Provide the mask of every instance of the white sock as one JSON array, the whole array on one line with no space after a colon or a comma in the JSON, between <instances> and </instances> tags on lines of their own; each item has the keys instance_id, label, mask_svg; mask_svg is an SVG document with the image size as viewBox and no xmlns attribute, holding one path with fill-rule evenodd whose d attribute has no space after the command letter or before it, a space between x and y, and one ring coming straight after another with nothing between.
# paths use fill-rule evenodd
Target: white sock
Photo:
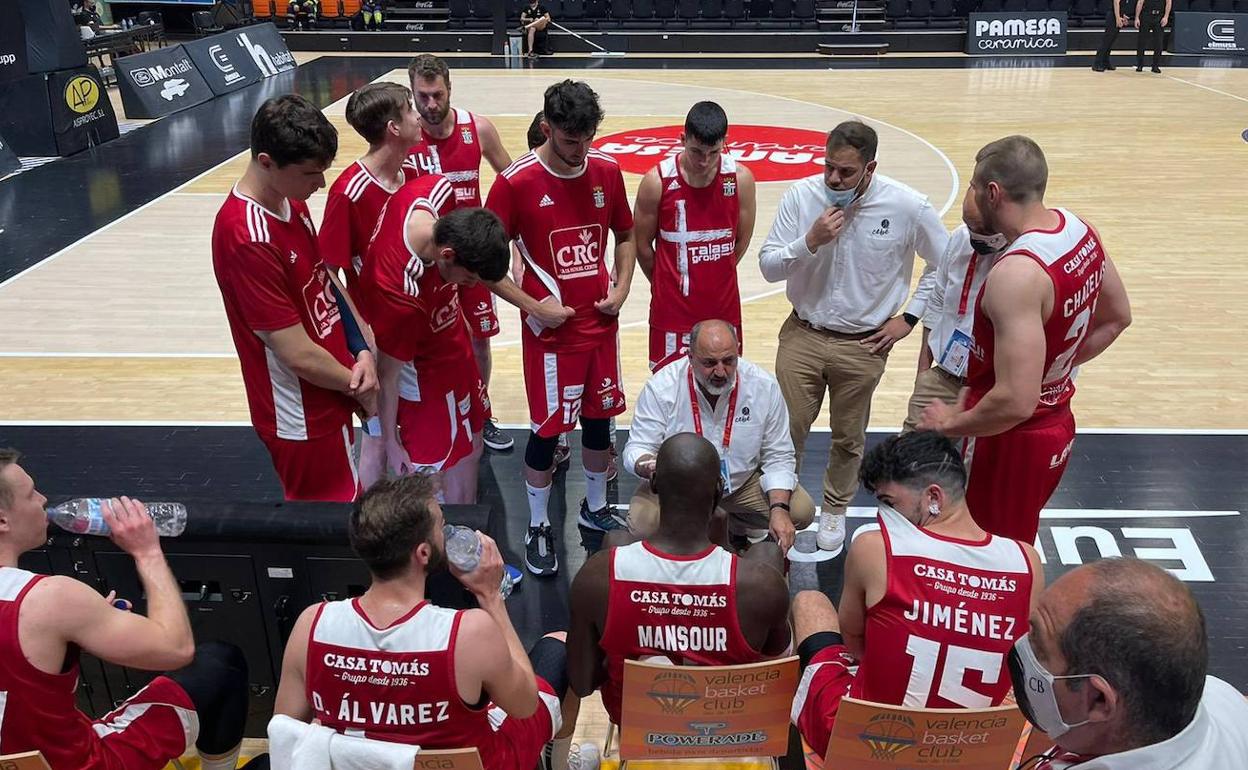
<instances>
[{"instance_id":1,"label":"white sock","mask_svg":"<svg viewBox=\"0 0 1248 770\"><path fill-rule=\"evenodd\" d=\"M551 770L568 770L568 760L573 736L561 737L557 737L552 740L549 745L551 749L549 766Z\"/></svg>"},{"instance_id":2,"label":"white sock","mask_svg":"<svg viewBox=\"0 0 1248 770\"><path fill-rule=\"evenodd\" d=\"M599 511L607 505L607 471L593 472L585 469L586 483L586 494L587 504L590 511Z\"/></svg>"},{"instance_id":3,"label":"white sock","mask_svg":"<svg viewBox=\"0 0 1248 770\"><path fill-rule=\"evenodd\" d=\"M526 482L527 497L530 510L530 526L535 527L545 524L549 525L548 510L548 504L552 488L551 484L542 488L535 487Z\"/></svg>"},{"instance_id":4,"label":"white sock","mask_svg":"<svg viewBox=\"0 0 1248 770\"><path fill-rule=\"evenodd\" d=\"M200 767L204 770L235 770L241 750L241 744L227 754L211 757L200 753Z\"/></svg>"}]
</instances>

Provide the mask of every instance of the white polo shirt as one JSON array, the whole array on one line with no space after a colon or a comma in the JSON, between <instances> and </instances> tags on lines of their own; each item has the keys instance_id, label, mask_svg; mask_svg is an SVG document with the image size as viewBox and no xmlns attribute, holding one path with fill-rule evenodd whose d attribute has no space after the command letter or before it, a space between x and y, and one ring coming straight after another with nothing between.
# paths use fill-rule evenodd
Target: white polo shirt
<instances>
[{"instance_id":1,"label":"white polo shirt","mask_svg":"<svg viewBox=\"0 0 1248 770\"><path fill-rule=\"evenodd\" d=\"M1128 751L1080 761L1060 759L1042 760L1036 770L1186 770L1227 770L1248 768L1248 702L1232 685L1209 675L1197 711L1191 723L1173 738L1156 744Z\"/></svg>"},{"instance_id":2,"label":"white polo shirt","mask_svg":"<svg viewBox=\"0 0 1248 770\"><path fill-rule=\"evenodd\" d=\"M998 255L979 255L971 246L968 228L962 224L950 234L947 245L938 267L922 324L929 329L928 344L934 364L957 377L965 377L970 345L973 341L974 314L978 296Z\"/></svg>"},{"instance_id":3,"label":"white polo shirt","mask_svg":"<svg viewBox=\"0 0 1248 770\"><path fill-rule=\"evenodd\" d=\"M796 181L783 195L771 229L760 251L760 269L768 282L787 281L786 293L799 318L817 327L848 334L871 332L902 311L923 317L939 261L949 235L926 197L902 183L876 172L863 195L845 210L845 226L837 237L811 254L804 239L814 221L828 209L824 177L821 173ZM915 252L928 263L908 303Z\"/></svg>"},{"instance_id":4,"label":"white polo shirt","mask_svg":"<svg viewBox=\"0 0 1248 770\"><path fill-rule=\"evenodd\" d=\"M728 418L733 420L728 449L726 455L731 491L739 489L758 469L762 471L761 485L763 490L780 489L793 490L797 484L795 453L790 434L788 410L775 377L765 370L743 359L738 359L738 393L733 416L728 414L732 391L719 396L713 409L696 382L693 389L699 405L703 437L712 443L724 458L723 439ZM646 454L657 454L660 445L668 437L684 432L696 432L689 387L689 359L684 356L654 373L644 386L636 402L628 439L622 454L624 467L634 474L637 461Z\"/></svg>"}]
</instances>

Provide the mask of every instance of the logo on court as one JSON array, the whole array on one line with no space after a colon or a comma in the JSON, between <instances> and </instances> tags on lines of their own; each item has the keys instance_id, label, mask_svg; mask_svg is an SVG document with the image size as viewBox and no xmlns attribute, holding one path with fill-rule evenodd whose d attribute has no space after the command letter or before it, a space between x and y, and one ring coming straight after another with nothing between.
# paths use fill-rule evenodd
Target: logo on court
<instances>
[{"instance_id":1,"label":"logo on court","mask_svg":"<svg viewBox=\"0 0 1248 770\"><path fill-rule=\"evenodd\" d=\"M794 180L812 175L822 169L825 155L826 132L778 126L732 125L723 148L726 154L749 167L758 182ZM594 142L594 148L613 157L624 171L643 175L666 157L674 156L681 151L680 137L684 126L663 126L625 131L601 137ZM723 189L725 197L735 194L735 183L725 180Z\"/></svg>"},{"instance_id":2,"label":"logo on court","mask_svg":"<svg viewBox=\"0 0 1248 770\"><path fill-rule=\"evenodd\" d=\"M92 78L80 75L70 80L65 89L64 96L67 106L76 113L84 114L92 110L96 105L99 99L100 93L99 85Z\"/></svg>"}]
</instances>

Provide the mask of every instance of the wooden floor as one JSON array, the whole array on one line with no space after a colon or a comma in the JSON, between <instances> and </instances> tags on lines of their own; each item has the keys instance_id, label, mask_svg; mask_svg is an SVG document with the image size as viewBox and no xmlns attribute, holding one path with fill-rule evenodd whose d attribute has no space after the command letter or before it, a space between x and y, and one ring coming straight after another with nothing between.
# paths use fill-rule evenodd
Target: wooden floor
<instances>
[{"instance_id":1,"label":"wooden floor","mask_svg":"<svg viewBox=\"0 0 1248 770\"><path fill-rule=\"evenodd\" d=\"M1082 427L1242 428L1248 425L1242 333L1246 288L1241 265L1248 234L1243 185L1248 176L1248 148L1239 134L1248 126L1248 70L1169 68L1162 77L1128 70L1099 74L1083 69L1003 68L962 70L720 71L454 71L454 104L493 117L513 157L522 151L524 131L546 85L561 77L585 78L600 92L607 116L601 132L678 123L693 101L712 98L723 104L734 122L825 129L851 115L869 120L881 133L880 170L927 193L952 228L975 150L988 141L1010 133L1028 133L1047 150L1051 171L1048 200L1076 210L1099 227L1132 295L1136 323L1112 351L1081 371L1077 411ZM209 236L215 210L246 162L241 156L83 241L41 267L0 288L0 328L11 330L0 343L6 377L6 418L29 420L146 420L231 421L247 419L243 389L210 267ZM777 328L790 308L780 287L762 281L755 258L785 183L759 185L759 218L752 251L741 264L746 356L765 365L774 361ZM527 423L519 374L518 317L508 308L495 346L494 411L504 423ZM647 284L639 274L621 320L624 381L631 402L645 380ZM899 345L874 402L873 426L899 425L911 386L918 335ZM337 170L363 152L362 141L346 126L341 101L326 110L342 132ZM405 73L398 69L386 78L402 82ZM640 179L629 174L630 193ZM485 168L483 188L494 176ZM322 193L311 202L319 213Z\"/></svg>"}]
</instances>

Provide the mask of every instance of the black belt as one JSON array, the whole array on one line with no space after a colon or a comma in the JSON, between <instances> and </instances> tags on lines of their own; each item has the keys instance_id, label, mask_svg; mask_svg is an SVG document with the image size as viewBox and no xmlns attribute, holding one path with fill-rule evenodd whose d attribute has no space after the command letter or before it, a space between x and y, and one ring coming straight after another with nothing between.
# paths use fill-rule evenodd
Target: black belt
<instances>
[{"instance_id":1,"label":"black belt","mask_svg":"<svg viewBox=\"0 0 1248 770\"><path fill-rule=\"evenodd\" d=\"M862 340L876 333L878 329L857 333L844 333L816 326L798 316L795 310L791 314L794 320L801 326L806 329L837 339L848 340Z\"/></svg>"}]
</instances>

